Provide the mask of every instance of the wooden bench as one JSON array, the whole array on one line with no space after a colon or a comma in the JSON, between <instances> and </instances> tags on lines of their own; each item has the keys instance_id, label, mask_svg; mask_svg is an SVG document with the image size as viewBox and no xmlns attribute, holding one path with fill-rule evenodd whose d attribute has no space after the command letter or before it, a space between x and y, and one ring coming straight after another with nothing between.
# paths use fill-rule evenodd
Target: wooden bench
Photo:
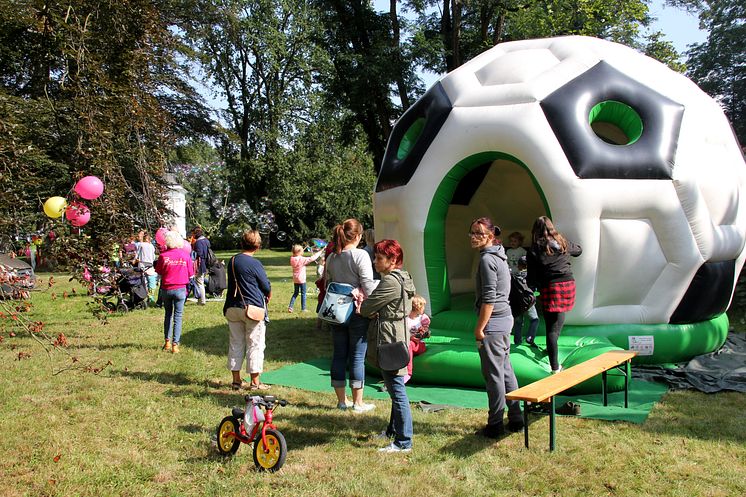
<instances>
[{"instance_id":1,"label":"wooden bench","mask_svg":"<svg viewBox=\"0 0 746 497\"><path fill-rule=\"evenodd\" d=\"M618 369L624 377L624 408L628 407L628 392L630 373L630 362L638 353L634 351L617 350L606 352L596 357L520 388L505 395L507 400L523 401L524 434L525 448L529 447L528 403L549 403L549 431L549 450L553 451L555 447L555 396L599 374L602 374L602 387L603 405L608 406L607 381L607 372L612 369Z\"/></svg>"}]
</instances>

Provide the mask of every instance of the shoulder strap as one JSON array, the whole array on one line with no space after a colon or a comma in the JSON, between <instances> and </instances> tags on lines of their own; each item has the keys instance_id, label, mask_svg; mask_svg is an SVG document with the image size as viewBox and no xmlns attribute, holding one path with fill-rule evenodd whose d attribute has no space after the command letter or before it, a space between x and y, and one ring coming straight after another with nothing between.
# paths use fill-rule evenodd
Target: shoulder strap
<instances>
[{"instance_id":1,"label":"shoulder strap","mask_svg":"<svg viewBox=\"0 0 746 497\"><path fill-rule=\"evenodd\" d=\"M240 285L237 277L235 271L235 267L234 263L235 259L235 254L231 259L231 267L234 279L235 284L234 293L234 298L238 292L238 294L241 298L241 303L243 304L244 299L240 289Z\"/></svg>"}]
</instances>

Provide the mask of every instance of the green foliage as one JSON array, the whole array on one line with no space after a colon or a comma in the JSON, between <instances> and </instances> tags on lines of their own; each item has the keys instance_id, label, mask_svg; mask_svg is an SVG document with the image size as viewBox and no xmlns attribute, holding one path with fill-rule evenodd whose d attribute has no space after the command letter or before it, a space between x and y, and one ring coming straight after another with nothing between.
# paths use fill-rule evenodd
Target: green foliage
<instances>
[{"instance_id":1,"label":"green foliage","mask_svg":"<svg viewBox=\"0 0 746 497\"><path fill-rule=\"evenodd\" d=\"M319 120L306 128L296 147L285 155L279 169L280 173L273 183L269 193L272 200L272 208L282 229L288 233L287 245L308 240L313 237L328 239L331 227L349 217L357 218L366 226L372 226L372 200L375 178L371 160L366 151L366 144L361 135L352 145L342 145L334 120L325 120L319 115Z\"/></svg>"},{"instance_id":2,"label":"green foliage","mask_svg":"<svg viewBox=\"0 0 746 497\"><path fill-rule=\"evenodd\" d=\"M707 41L693 45L687 53L687 75L691 78L706 92L719 101L730 120L741 144L746 143L746 3L736 0L709 0L701 2L686 2L693 7L701 7L699 13L700 25L708 31Z\"/></svg>"},{"instance_id":3,"label":"green foliage","mask_svg":"<svg viewBox=\"0 0 746 497\"><path fill-rule=\"evenodd\" d=\"M686 69L686 65L680 61L680 55L676 50L671 42L663 39L664 34L659 31L645 37L645 41L642 50L645 54L658 60L666 64L670 68L677 72L684 73Z\"/></svg>"},{"instance_id":4,"label":"green foliage","mask_svg":"<svg viewBox=\"0 0 746 497\"><path fill-rule=\"evenodd\" d=\"M467 0L460 2L432 0L425 2L412 2L414 10L420 15L412 41L412 52L421 57L420 61L425 68L438 72L450 71L482 52L501 42L535 38L569 35L593 36L635 46L641 31L650 21L647 4L644 0L636 0L621 2L613 0L555 0L545 1L507 0ZM441 42L440 50L436 49L436 40Z\"/></svg>"}]
</instances>

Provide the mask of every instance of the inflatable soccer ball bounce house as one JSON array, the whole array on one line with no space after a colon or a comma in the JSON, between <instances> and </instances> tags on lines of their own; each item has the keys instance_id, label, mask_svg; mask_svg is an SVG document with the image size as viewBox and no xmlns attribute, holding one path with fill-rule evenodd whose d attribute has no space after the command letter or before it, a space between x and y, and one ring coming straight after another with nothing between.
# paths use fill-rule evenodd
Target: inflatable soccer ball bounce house
<instances>
[{"instance_id":1,"label":"inflatable soccer ball bounce house","mask_svg":"<svg viewBox=\"0 0 746 497\"><path fill-rule=\"evenodd\" d=\"M577 286L576 306L567 316L560 342L560 360L565 368L615 348L638 350L637 363L679 362L721 347L728 333L727 309L743 264L746 235L746 167L742 151L720 106L686 77L628 47L586 36L504 42L439 79L400 119L392 132L378 178L374 201L376 239L399 239L405 253L405 267L413 274L418 292L428 300L432 334L425 354L414 359L415 382L476 386L483 385L474 339L474 274L479 254L470 248L467 235L472 219L489 215L502 229L503 235L519 230L530 244L530 226L536 217L547 214L561 232L584 248L581 256L572 260ZM547 375L550 367L541 348L515 346L510 356L521 386ZM599 381L589 381L579 391L596 391Z\"/></svg>"}]
</instances>

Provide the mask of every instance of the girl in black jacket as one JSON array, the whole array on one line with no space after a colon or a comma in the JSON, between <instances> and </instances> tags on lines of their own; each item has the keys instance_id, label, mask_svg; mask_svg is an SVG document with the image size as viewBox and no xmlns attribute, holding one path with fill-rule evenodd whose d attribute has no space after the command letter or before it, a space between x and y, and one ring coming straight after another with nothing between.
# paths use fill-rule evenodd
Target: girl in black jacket
<instances>
[{"instance_id":1,"label":"girl in black jacket","mask_svg":"<svg viewBox=\"0 0 746 497\"><path fill-rule=\"evenodd\" d=\"M583 252L580 246L566 240L562 234L558 232L549 218L544 215L535 220L532 229L532 244L527 256L527 282L530 287L539 289L546 330L546 342L552 373L557 373L563 368L559 365L557 342L564 323L565 313L573 308L575 301L575 283L570 262L570 256L577 257Z\"/></svg>"}]
</instances>

